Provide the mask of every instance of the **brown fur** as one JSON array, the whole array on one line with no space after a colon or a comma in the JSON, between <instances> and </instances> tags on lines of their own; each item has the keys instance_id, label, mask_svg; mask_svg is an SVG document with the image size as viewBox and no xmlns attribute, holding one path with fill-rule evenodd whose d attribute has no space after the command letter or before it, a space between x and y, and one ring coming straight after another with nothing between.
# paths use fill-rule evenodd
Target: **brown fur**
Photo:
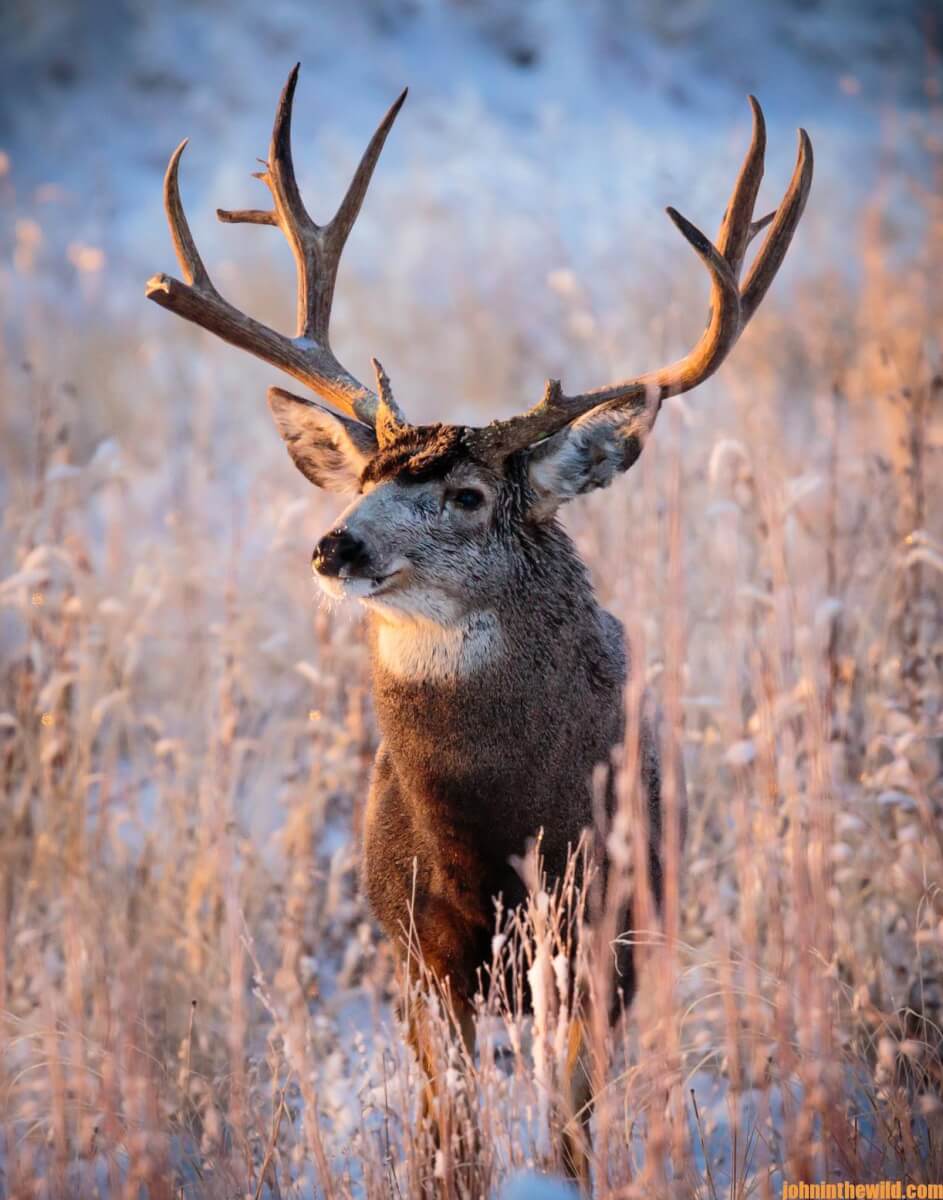
<instances>
[{"instance_id":1,"label":"brown fur","mask_svg":"<svg viewBox=\"0 0 943 1200\"><path fill-rule=\"evenodd\" d=\"M435 424L430 426L406 426L393 441L386 443L367 463L361 478L362 484L397 478L406 478L416 481L443 476L467 456L463 448L462 429L454 426Z\"/></svg>"},{"instance_id":2,"label":"brown fur","mask_svg":"<svg viewBox=\"0 0 943 1200\"><path fill-rule=\"evenodd\" d=\"M497 896L509 907L524 899L524 884L511 864L542 831L542 854L549 879L562 875L568 852L592 823L592 775L623 737L623 692L627 664L621 625L599 606L574 547L557 524L516 524L521 570L502 607L501 621L507 652L470 677L452 680L406 680L392 675L374 658L374 697L382 737L365 819L364 880L371 906L391 939L401 944L412 915L423 956L440 981L448 977L453 994L470 1000L476 989L479 970L489 963ZM645 781L653 810L652 828L658 835L658 753L650 732L645 731ZM631 956L621 952L621 979L631 999Z\"/></svg>"},{"instance_id":3,"label":"brown fur","mask_svg":"<svg viewBox=\"0 0 943 1200\"><path fill-rule=\"evenodd\" d=\"M377 919L397 947L415 950L448 996L451 1011L471 1053L475 994L487 985L498 899L507 911L525 899L526 888L514 865L539 837L542 865L551 887L566 871L568 856L594 822L594 774L600 763L609 769L608 806L613 809L612 753L623 739L627 656L621 624L600 607L574 545L553 517L561 500L605 484L626 462L625 444L638 448L632 429L604 418L512 456L500 465L483 463L469 450L468 430L440 425L404 428L359 465L360 496L317 550L331 595L359 594L370 612L374 701L382 736L364 822L364 885ZM577 1037L569 1072L562 1153L567 1170L587 1188L590 1074ZM642 775L649 803L649 858L656 899L660 894L660 779L657 730L647 715L640 731ZM617 943L611 1017L632 1000L635 984L631 947ZM429 1077L424 1093L426 1112L435 1113L435 1054L412 1016L407 1033ZM346 578L331 558L338 537L357 547L355 565Z\"/></svg>"}]
</instances>

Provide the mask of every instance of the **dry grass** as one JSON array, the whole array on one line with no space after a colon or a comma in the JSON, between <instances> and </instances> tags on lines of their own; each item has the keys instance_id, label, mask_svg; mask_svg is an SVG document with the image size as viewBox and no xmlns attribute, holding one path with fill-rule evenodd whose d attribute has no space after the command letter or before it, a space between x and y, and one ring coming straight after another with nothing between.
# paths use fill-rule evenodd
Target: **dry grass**
<instances>
[{"instance_id":1,"label":"dry grass","mask_svg":"<svg viewBox=\"0 0 943 1200\"><path fill-rule=\"evenodd\" d=\"M266 378L172 322L96 321L96 277L84 279L85 301L65 312L48 299L26 232L3 276L9 302L3 363L3 529L0 547L0 864L0 1188L16 1196L248 1196L485 1194L517 1166L560 1169L557 1089L569 999L552 969L562 938L557 902L541 896L502 948L541 986L535 1023L484 997L480 1061L464 1070L439 1014L431 1013L446 1089L438 1157L417 1116L418 1073L398 1035L391 1000L402 989L358 891L356 833L375 740L358 617L313 605L306 558L334 503L305 491L250 396ZM943 836L943 573L941 464L943 212L922 196L915 254L891 241L878 203L863 226L855 279L828 270L772 295L721 380L669 412L630 482L567 515L607 603L624 618L635 648L630 718L644 682L655 683L687 758L692 818L683 858L673 853L663 918L644 910L632 745L622 765L623 810L610 841L626 886L636 884L640 998L612 1037L598 1021L589 1029L600 1096L594 1121L598 1196L771 1196L782 1179L943 1180ZM494 411L493 396L534 390L536 320L510 263L506 277L452 287L435 307L399 302L362 332L353 315L384 280L345 279L339 338L399 360L399 375L417 374L428 343L442 348L424 403L460 385L466 408ZM538 318L572 378L598 379L600 353L661 349L685 335L611 295L592 303L558 270ZM481 1148L473 1167L461 1159L470 1112L477 1112ZM608 966L604 947L584 950L594 987ZM284 276L269 274L257 301L284 288Z\"/></svg>"}]
</instances>

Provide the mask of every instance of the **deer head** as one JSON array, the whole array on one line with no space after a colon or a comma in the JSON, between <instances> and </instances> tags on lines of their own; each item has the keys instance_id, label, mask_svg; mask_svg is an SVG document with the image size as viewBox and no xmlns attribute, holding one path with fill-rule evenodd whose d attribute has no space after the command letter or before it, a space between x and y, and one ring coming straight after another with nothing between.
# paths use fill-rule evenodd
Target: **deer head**
<instances>
[{"instance_id":1,"label":"deer head","mask_svg":"<svg viewBox=\"0 0 943 1200\"><path fill-rule=\"evenodd\" d=\"M376 391L359 382L335 358L329 342L329 318L339 260L388 133L407 95L402 92L372 137L337 213L327 225L317 226L302 203L292 164L290 125L298 65L291 72L278 105L267 164L258 176L269 188L274 206L269 210L217 211L220 221L279 226L289 243L297 265L297 333L292 339L245 315L226 301L212 283L193 241L180 199L177 171L185 140L170 158L163 189L168 221L185 283L161 273L147 283L148 298L292 375L340 411L274 387L267 394L275 422L297 467L313 484L357 497L316 547L312 563L326 591L444 622L487 604L515 582L527 541L552 522L559 505L580 494L606 485L636 462L664 399L693 389L717 370L758 308L783 260L803 212L813 176L812 147L806 132L800 129L797 162L785 196L776 211L754 221L753 210L762 176L766 135L762 110L752 96L753 136L714 243L672 207L666 212L708 270L711 284L710 315L704 332L688 355L658 370L581 394L566 395L559 380L548 380L542 398L525 413L481 427L409 424L394 399L389 379L375 359ZM750 241L765 228L767 234L743 282L740 277Z\"/></svg>"}]
</instances>

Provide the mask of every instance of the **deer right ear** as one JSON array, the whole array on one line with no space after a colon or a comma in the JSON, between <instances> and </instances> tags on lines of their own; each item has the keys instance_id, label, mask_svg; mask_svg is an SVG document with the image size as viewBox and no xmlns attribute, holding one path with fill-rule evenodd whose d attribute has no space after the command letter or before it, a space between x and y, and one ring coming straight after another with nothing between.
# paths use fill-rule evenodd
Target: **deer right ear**
<instances>
[{"instance_id":1,"label":"deer right ear","mask_svg":"<svg viewBox=\"0 0 943 1200\"><path fill-rule=\"evenodd\" d=\"M528 478L535 497L530 514L538 519L550 518L560 505L578 495L609 485L617 475L628 470L638 458L652 421L644 414L604 409L589 412L532 448L528 460Z\"/></svg>"},{"instance_id":2,"label":"deer right ear","mask_svg":"<svg viewBox=\"0 0 943 1200\"><path fill-rule=\"evenodd\" d=\"M377 442L373 430L360 422L341 417L313 401L292 394L279 388L271 387L268 392L268 403L278 429L297 468L315 485L336 492L356 493L359 489L361 475L367 463L377 452Z\"/></svg>"}]
</instances>

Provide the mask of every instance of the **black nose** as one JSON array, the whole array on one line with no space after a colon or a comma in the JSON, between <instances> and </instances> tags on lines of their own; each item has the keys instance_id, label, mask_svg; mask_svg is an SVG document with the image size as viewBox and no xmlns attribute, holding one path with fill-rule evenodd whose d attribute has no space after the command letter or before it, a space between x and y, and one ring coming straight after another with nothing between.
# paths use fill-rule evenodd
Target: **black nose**
<instances>
[{"instance_id":1,"label":"black nose","mask_svg":"<svg viewBox=\"0 0 943 1200\"><path fill-rule=\"evenodd\" d=\"M347 530L341 529L329 532L317 544L312 559L312 566L318 573L328 576L338 576L344 566L355 569L365 567L369 561L365 545Z\"/></svg>"}]
</instances>

